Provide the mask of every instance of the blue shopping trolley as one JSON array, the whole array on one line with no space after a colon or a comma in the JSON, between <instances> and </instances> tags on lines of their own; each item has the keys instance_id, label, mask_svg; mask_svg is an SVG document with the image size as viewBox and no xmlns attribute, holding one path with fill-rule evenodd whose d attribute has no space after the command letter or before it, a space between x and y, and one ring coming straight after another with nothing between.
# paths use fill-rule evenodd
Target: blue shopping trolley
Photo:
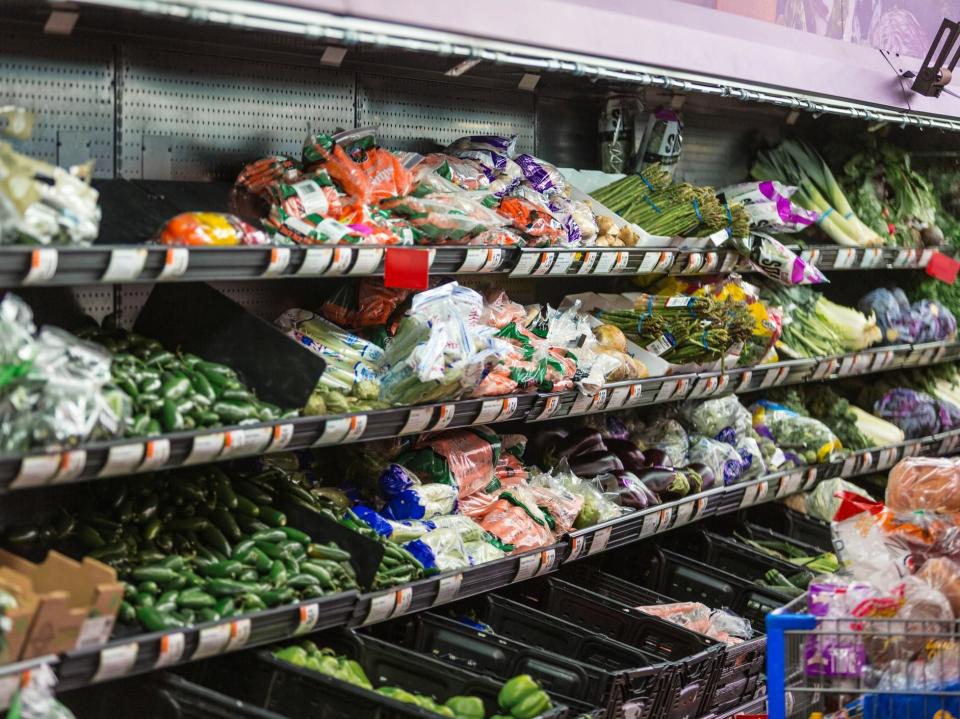
<instances>
[{"instance_id":1,"label":"blue shopping trolley","mask_svg":"<svg viewBox=\"0 0 960 719\"><path fill-rule=\"evenodd\" d=\"M960 719L960 624L956 621L909 619L820 618L809 613L806 595L766 616L768 719L806 719L824 717L855 719Z\"/></svg>"}]
</instances>

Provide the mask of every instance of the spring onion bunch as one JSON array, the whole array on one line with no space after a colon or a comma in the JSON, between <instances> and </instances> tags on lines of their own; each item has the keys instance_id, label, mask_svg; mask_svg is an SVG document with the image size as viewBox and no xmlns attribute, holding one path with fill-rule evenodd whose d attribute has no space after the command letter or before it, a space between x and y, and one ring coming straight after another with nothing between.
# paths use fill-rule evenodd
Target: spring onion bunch
<instances>
[{"instance_id":1,"label":"spring onion bunch","mask_svg":"<svg viewBox=\"0 0 960 719\"><path fill-rule=\"evenodd\" d=\"M804 143L794 140L786 140L776 147L760 152L750 173L756 180L775 180L798 186L798 190L790 199L803 207L820 213L819 225L837 244L855 247L881 246L884 240L856 215L826 162L814 149Z\"/></svg>"}]
</instances>

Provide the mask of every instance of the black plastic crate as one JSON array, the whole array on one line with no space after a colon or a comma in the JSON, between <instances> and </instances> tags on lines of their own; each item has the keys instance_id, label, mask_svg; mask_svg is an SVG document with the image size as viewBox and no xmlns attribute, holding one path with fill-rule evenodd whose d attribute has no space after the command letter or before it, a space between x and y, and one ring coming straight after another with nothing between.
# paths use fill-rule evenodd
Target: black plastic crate
<instances>
[{"instance_id":1,"label":"black plastic crate","mask_svg":"<svg viewBox=\"0 0 960 719\"><path fill-rule=\"evenodd\" d=\"M798 512L778 503L769 503L751 509L745 513L745 519L778 532L789 537L820 548L824 551L832 551L832 539L829 523L823 521Z\"/></svg>"},{"instance_id":2,"label":"black plastic crate","mask_svg":"<svg viewBox=\"0 0 960 719\"><path fill-rule=\"evenodd\" d=\"M616 639L668 664L670 682L660 690L661 698L655 714L662 719L691 719L699 716L710 708L718 673L723 661L723 647L721 643L655 617L638 612L626 612L621 603L598 594L586 592L571 584L550 577L516 586L510 593L515 598L552 616L566 621L577 627Z\"/></svg>"},{"instance_id":3,"label":"black plastic crate","mask_svg":"<svg viewBox=\"0 0 960 719\"><path fill-rule=\"evenodd\" d=\"M284 716L241 701L190 681L181 676L167 672L157 672L138 677L110 683L109 688L95 686L63 694L59 697L75 714L78 719L88 719L116 715L121 706L135 707L137 719L289 719Z\"/></svg>"},{"instance_id":4,"label":"black plastic crate","mask_svg":"<svg viewBox=\"0 0 960 719\"><path fill-rule=\"evenodd\" d=\"M833 552L833 547L821 547L776 531L752 522L744 521L738 528L738 533L742 536L754 540L768 540L789 543L810 556L815 556L824 552Z\"/></svg>"},{"instance_id":5,"label":"black plastic crate","mask_svg":"<svg viewBox=\"0 0 960 719\"><path fill-rule=\"evenodd\" d=\"M725 645L713 696L708 708L714 714L753 700L764 688L766 637L758 632L753 638L736 645ZM636 585L602 571L588 564L581 563L568 566L561 574L558 583L569 582L582 592L598 594L620 603L626 609L645 605L673 603L677 600Z\"/></svg>"},{"instance_id":6,"label":"black plastic crate","mask_svg":"<svg viewBox=\"0 0 960 719\"><path fill-rule=\"evenodd\" d=\"M789 562L763 553L739 541L697 528L667 536L669 540L666 546L684 555L698 560L712 567L756 583L760 581L768 569L775 569L786 576L801 575L812 581L813 575L802 567ZM765 624L754 622L754 628L760 632Z\"/></svg>"},{"instance_id":7,"label":"black plastic crate","mask_svg":"<svg viewBox=\"0 0 960 719\"><path fill-rule=\"evenodd\" d=\"M270 651L260 651L227 657L203 666L201 683L240 699L293 719L436 719L436 714L416 706L398 701L309 669L298 667L274 657ZM460 667L454 667L370 636L361 636L350 629L310 636L319 647L328 647L359 662L374 686L398 686L408 691L433 697L440 702L457 695L475 695L483 700L488 716L497 713L497 696L503 684ZM555 701L555 709L540 716L546 719L561 719L568 715L567 706Z\"/></svg>"},{"instance_id":8,"label":"black plastic crate","mask_svg":"<svg viewBox=\"0 0 960 719\"><path fill-rule=\"evenodd\" d=\"M656 719L650 712L656 701L656 693L663 668L658 666L641 669L649 660L628 647L609 641L604 637L585 637L582 630L566 628L563 634L557 632L557 621L547 618L556 637L565 636L569 643L558 653L539 647L537 642L544 638L541 625L524 630L521 623L512 627L512 637L492 633L451 618L430 613L423 613L369 627L365 630L379 637L441 660L446 664L464 667L502 682L519 674L529 673L553 696L571 708L571 716L586 715L608 717L608 702L616 702L620 688L612 677L613 671L593 664L589 660L604 662L608 666L627 663L638 682L648 681L655 695L638 706L637 719ZM537 617L529 617L530 622L538 622ZM648 673L653 677L648 680L643 679ZM492 614L485 619L497 620ZM614 661L618 655L622 662Z\"/></svg>"},{"instance_id":9,"label":"black plastic crate","mask_svg":"<svg viewBox=\"0 0 960 719\"><path fill-rule=\"evenodd\" d=\"M698 601L711 607L726 608L750 621L756 627L763 626L765 614L787 603L790 598L782 594L673 551L654 547L641 551L634 549L628 555L616 551L603 556L601 566L605 571L678 600Z\"/></svg>"}]
</instances>

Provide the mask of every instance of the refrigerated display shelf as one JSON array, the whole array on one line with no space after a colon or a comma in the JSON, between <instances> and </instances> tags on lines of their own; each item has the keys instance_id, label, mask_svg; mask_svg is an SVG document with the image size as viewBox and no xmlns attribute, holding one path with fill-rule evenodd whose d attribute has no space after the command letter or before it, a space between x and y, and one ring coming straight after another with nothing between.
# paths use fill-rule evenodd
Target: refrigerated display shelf
<instances>
[{"instance_id":1,"label":"refrigerated display shelf","mask_svg":"<svg viewBox=\"0 0 960 719\"><path fill-rule=\"evenodd\" d=\"M104 646L66 652L55 667L60 679L60 691L181 664L232 651L296 637L310 631L341 626L365 626L487 592L558 570L563 564L645 539L709 517L725 514L810 489L820 481L838 476L851 477L888 468L904 456L947 456L960 449L960 429L893 445L857 452L840 461L765 475L750 481L718 488L639 511L568 534L558 544L457 571L448 572L384 591L361 594L352 591L220 621L172 631L116 637ZM13 666L0 668L0 678L20 671Z\"/></svg>"}]
</instances>

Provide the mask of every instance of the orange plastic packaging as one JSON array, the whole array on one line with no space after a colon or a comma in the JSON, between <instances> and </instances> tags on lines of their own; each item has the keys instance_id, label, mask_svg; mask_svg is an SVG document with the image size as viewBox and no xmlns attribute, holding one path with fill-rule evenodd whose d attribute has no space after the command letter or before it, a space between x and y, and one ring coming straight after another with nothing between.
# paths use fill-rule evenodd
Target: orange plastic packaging
<instances>
[{"instance_id":1,"label":"orange plastic packaging","mask_svg":"<svg viewBox=\"0 0 960 719\"><path fill-rule=\"evenodd\" d=\"M513 545L515 554L546 545L553 543L553 537L549 528L545 525L540 525L532 519L526 510L505 499L500 498L494 503L479 522L480 526L486 531L492 534L505 544Z\"/></svg>"},{"instance_id":2,"label":"orange plastic packaging","mask_svg":"<svg viewBox=\"0 0 960 719\"><path fill-rule=\"evenodd\" d=\"M174 216L163 225L158 235L158 242L169 245L206 246L231 246L257 244L264 244L268 242L266 235L249 224L232 215L210 212L187 212Z\"/></svg>"}]
</instances>

